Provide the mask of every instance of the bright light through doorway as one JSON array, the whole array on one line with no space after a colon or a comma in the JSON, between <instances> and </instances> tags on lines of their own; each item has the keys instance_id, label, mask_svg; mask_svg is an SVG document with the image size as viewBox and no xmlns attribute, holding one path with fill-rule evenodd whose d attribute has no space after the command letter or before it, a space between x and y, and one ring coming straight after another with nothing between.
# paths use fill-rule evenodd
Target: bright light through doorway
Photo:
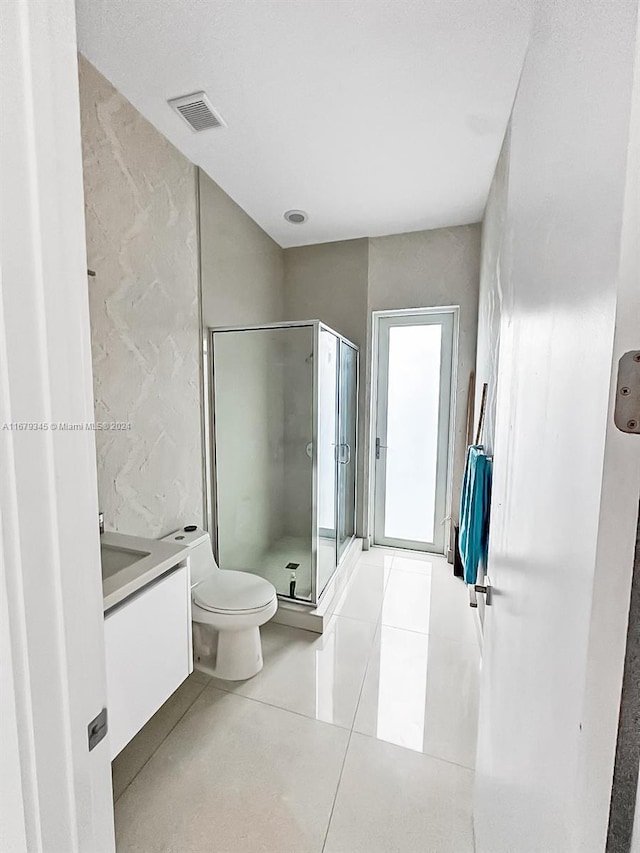
<instances>
[{"instance_id":1,"label":"bright light through doorway","mask_svg":"<svg viewBox=\"0 0 640 853\"><path fill-rule=\"evenodd\" d=\"M449 469L449 432L452 391L453 355L457 308L449 309L383 313L375 317L377 351L374 531L374 542L380 545L444 553Z\"/></svg>"},{"instance_id":2,"label":"bright light through doorway","mask_svg":"<svg viewBox=\"0 0 640 853\"><path fill-rule=\"evenodd\" d=\"M398 539L431 542L434 538L438 419L440 390L440 374L442 329L440 325L392 326L389 335L388 401L385 536Z\"/></svg>"}]
</instances>

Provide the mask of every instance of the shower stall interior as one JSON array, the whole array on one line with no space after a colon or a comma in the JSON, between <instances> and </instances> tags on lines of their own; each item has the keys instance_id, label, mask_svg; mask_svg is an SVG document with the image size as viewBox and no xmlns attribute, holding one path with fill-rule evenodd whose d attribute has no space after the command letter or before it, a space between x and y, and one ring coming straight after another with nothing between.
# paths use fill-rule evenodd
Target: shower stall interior
<instances>
[{"instance_id":1,"label":"shower stall interior","mask_svg":"<svg viewBox=\"0 0 640 853\"><path fill-rule=\"evenodd\" d=\"M272 582L281 598L316 605L355 534L358 368L358 347L318 320L256 327L209 329L211 472L212 493L211 510L212 538L220 568L255 572Z\"/></svg>"}]
</instances>

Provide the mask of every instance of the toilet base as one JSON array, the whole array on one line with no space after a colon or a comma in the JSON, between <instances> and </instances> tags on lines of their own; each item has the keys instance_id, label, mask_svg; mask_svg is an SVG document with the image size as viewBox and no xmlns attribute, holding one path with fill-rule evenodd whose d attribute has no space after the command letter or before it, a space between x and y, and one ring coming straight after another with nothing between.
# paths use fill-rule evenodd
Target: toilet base
<instances>
[{"instance_id":1,"label":"toilet base","mask_svg":"<svg viewBox=\"0 0 640 853\"><path fill-rule=\"evenodd\" d=\"M217 678L234 681L245 680L255 676L263 667L263 660L260 633L259 627L236 631L221 631L218 636L218 643L214 673Z\"/></svg>"},{"instance_id":2,"label":"toilet base","mask_svg":"<svg viewBox=\"0 0 640 853\"><path fill-rule=\"evenodd\" d=\"M263 659L259 627L240 630L216 632L208 626L197 625L196 637L194 667L205 674L227 681L240 681L250 679L263 669ZM203 634L207 635L205 640Z\"/></svg>"}]
</instances>

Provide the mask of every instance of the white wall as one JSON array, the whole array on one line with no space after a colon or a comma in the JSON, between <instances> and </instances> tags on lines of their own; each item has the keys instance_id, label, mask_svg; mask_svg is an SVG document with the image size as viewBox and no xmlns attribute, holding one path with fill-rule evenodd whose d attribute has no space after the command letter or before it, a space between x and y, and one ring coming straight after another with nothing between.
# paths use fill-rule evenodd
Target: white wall
<instances>
[{"instance_id":1,"label":"white wall","mask_svg":"<svg viewBox=\"0 0 640 853\"><path fill-rule=\"evenodd\" d=\"M482 440L488 453L493 454L499 356L499 336L503 294L505 222L507 214L508 172L510 139L507 131L503 144L490 190L482 226L482 239L476 365L475 415L474 432L479 420L483 383L487 384L487 400Z\"/></svg>"},{"instance_id":2,"label":"white wall","mask_svg":"<svg viewBox=\"0 0 640 853\"><path fill-rule=\"evenodd\" d=\"M97 275L87 279L90 303L96 421L130 423L130 430L96 432L99 497L107 529L156 538L187 522L202 524L202 478L200 414L199 321L195 168L129 104L87 60L80 56L80 88L88 265Z\"/></svg>"},{"instance_id":3,"label":"white wall","mask_svg":"<svg viewBox=\"0 0 640 853\"><path fill-rule=\"evenodd\" d=\"M277 322L283 318L283 250L208 176L199 169L201 263L203 318L205 327L248 325Z\"/></svg>"},{"instance_id":4,"label":"white wall","mask_svg":"<svg viewBox=\"0 0 640 853\"><path fill-rule=\"evenodd\" d=\"M284 251L284 317L289 320L319 319L354 342L363 349L366 345L366 321L368 278L368 262L369 240L360 239L288 249Z\"/></svg>"},{"instance_id":5,"label":"white wall","mask_svg":"<svg viewBox=\"0 0 640 853\"><path fill-rule=\"evenodd\" d=\"M458 516L461 484L466 452L466 418L469 376L475 365L479 278L481 226L477 224L465 226L374 238L370 240L368 312L382 310L460 305L456 399L455 438L453 466L451 515L456 520ZM365 465L365 481L369 480Z\"/></svg>"},{"instance_id":6,"label":"white wall","mask_svg":"<svg viewBox=\"0 0 640 853\"><path fill-rule=\"evenodd\" d=\"M285 316L289 319L302 319L305 315L320 318L360 346L360 366L358 500L357 530L360 535L369 533L365 498L368 488L369 389L370 381L371 311L457 304L461 306L453 490L453 516L457 517L459 493L465 454L466 406L469 373L475 361L478 287L480 256L480 225L453 228L310 246L285 250Z\"/></svg>"}]
</instances>

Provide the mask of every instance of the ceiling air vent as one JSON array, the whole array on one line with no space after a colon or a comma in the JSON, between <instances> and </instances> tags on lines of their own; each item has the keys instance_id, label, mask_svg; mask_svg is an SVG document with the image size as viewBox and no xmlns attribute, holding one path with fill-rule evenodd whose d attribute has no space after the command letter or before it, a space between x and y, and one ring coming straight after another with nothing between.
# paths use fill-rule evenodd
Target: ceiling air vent
<instances>
[{"instance_id":1,"label":"ceiling air vent","mask_svg":"<svg viewBox=\"0 0 640 853\"><path fill-rule=\"evenodd\" d=\"M194 131L199 132L209 129L224 127L226 122L216 113L204 92L197 92L189 95L169 100L168 102L182 117Z\"/></svg>"}]
</instances>

